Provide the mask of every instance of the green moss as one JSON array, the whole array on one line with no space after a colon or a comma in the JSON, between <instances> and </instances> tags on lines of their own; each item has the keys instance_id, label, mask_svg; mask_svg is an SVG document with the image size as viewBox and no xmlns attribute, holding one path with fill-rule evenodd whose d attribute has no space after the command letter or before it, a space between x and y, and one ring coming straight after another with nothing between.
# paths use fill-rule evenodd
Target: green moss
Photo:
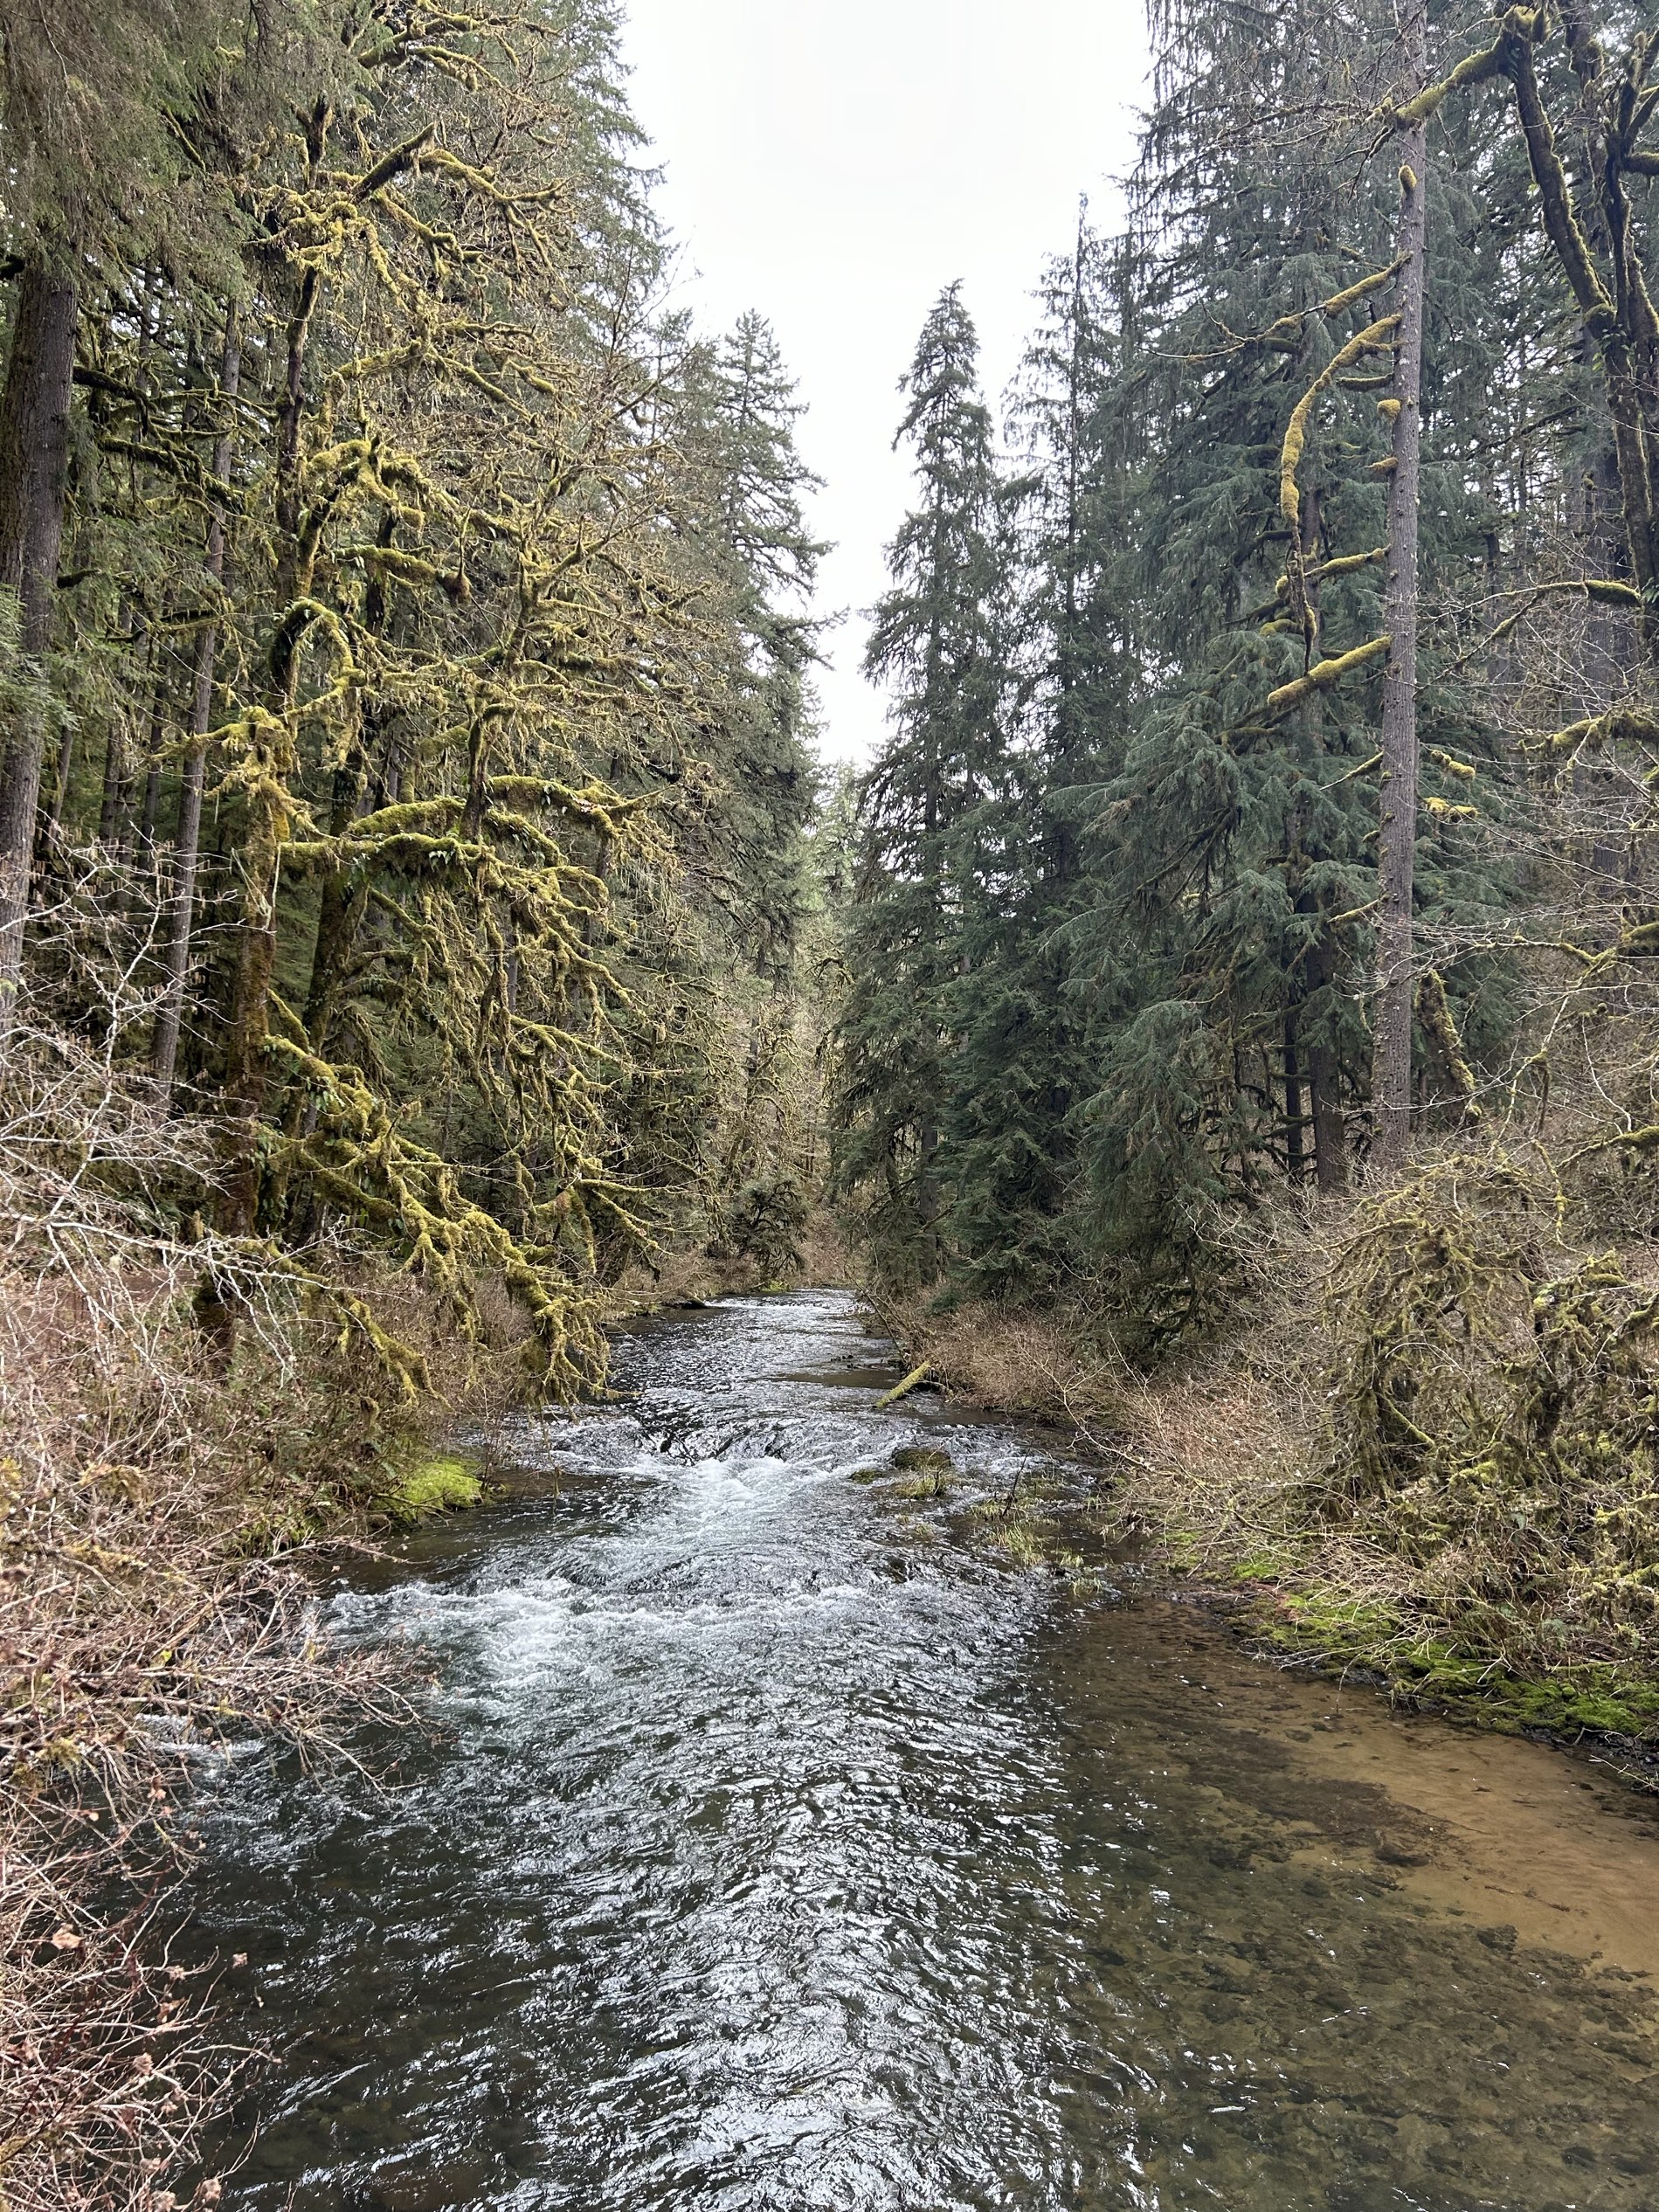
<instances>
[{"instance_id":1,"label":"green moss","mask_svg":"<svg viewBox=\"0 0 1659 2212\"><path fill-rule=\"evenodd\" d=\"M912 1446L895 1450L891 1456L891 1467L902 1471L945 1473L951 1471L953 1462L949 1454L937 1448Z\"/></svg>"},{"instance_id":2,"label":"green moss","mask_svg":"<svg viewBox=\"0 0 1659 2212\"><path fill-rule=\"evenodd\" d=\"M1317 1590L1292 1591L1280 1600L1278 1628L1286 1640L1303 1647L1324 1641L1355 1656L1397 1639L1400 1626L1394 1615L1385 1607Z\"/></svg>"},{"instance_id":3,"label":"green moss","mask_svg":"<svg viewBox=\"0 0 1659 2212\"><path fill-rule=\"evenodd\" d=\"M412 1526L442 1512L476 1507L483 1498L483 1483L467 1461L453 1455L434 1455L396 1474L381 1501L398 1526Z\"/></svg>"},{"instance_id":4,"label":"green moss","mask_svg":"<svg viewBox=\"0 0 1659 2212\"><path fill-rule=\"evenodd\" d=\"M854 1483L864 1487L888 1478L892 1470L887 1467L874 1466L860 1468L853 1471L849 1478Z\"/></svg>"},{"instance_id":5,"label":"green moss","mask_svg":"<svg viewBox=\"0 0 1659 2212\"><path fill-rule=\"evenodd\" d=\"M1234 1563L1229 1570L1231 1579L1238 1583L1271 1582L1278 1579L1284 1571L1284 1560L1271 1554L1260 1553L1251 1555Z\"/></svg>"},{"instance_id":6,"label":"green moss","mask_svg":"<svg viewBox=\"0 0 1659 2212\"><path fill-rule=\"evenodd\" d=\"M1659 1734L1659 1684L1613 1662L1583 1662L1556 1674L1519 1675L1497 1660L1434 1636L1412 1641L1407 1625L1390 1610L1314 1590L1290 1591L1250 1611L1251 1633L1276 1649L1317 1656L1332 1671L1361 1668L1383 1677L1409 1700L1441 1705L1503 1732L1535 1729L1566 1736L1589 1732L1636 1738Z\"/></svg>"},{"instance_id":7,"label":"green moss","mask_svg":"<svg viewBox=\"0 0 1659 2212\"><path fill-rule=\"evenodd\" d=\"M1199 1567L1202 1555L1202 1545L1199 1534L1196 1530L1172 1521L1162 1531L1164 1545L1172 1567L1181 1573L1194 1571Z\"/></svg>"},{"instance_id":8,"label":"green moss","mask_svg":"<svg viewBox=\"0 0 1659 2212\"><path fill-rule=\"evenodd\" d=\"M1559 1733L1593 1732L1633 1737L1651 1733L1659 1713L1659 1698L1652 1687L1612 1670L1577 1669L1573 1676L1524 1679L1501 1669L1477 1666L1474 1662L1433 1660L1416 1662L1410 1672L1421 1694L1436 1699L1476 1701L1490 1721L1519 1728L1538 1728Z\"/></svg>"},{"instance_id":9,"label":"green moss","mask_svg":"<svg viewBox=\"0 0 1659 2212\"><path fill-rule=\"evenodd\" d=\"M1659 1694L1653 1686L1625 1676L1615 1669L1581 1669L1565 1678L1520 1679L1503 1670L1476 1670L1466 1666L1459 1670L1434 1669L1421 1677L1426 1693L1478 1696L1496 1713L1519 1726L1542 1728L1562 1733L1595 1732L1635 1737L1651 1732L1659 1712Z\"/></svg>"}]
</instances>

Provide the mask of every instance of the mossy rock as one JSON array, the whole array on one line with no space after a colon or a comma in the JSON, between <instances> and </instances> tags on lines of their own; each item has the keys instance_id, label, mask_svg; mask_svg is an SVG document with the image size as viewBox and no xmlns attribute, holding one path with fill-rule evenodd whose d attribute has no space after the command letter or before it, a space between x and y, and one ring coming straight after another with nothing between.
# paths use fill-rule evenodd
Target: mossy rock
<instances>
[{"instance_id":1,"label":"mossy rock","mask_svg":"<svg viewBox=\"0 0 1659 2212\"><path fill-rule=\"evenodd\" d=\"M854 1470L848 1479L858 1485L866 1486L888 1479L892 1470L887 1467L876 1466L867 1466Z\"/></svg>"},{"instance_id":2,"label":"mossy rock","mask_svg":"<svg viewBox=\"0 0 1659 2212\"><path fill-rule=\"evenodd\" d=\"M891 1468L903 1472L941 1474L952 1472L954 1463L947 1452L934 1447L908 1446L895 1451L891 1456Z\"/></svg>"},{"instance_id":3,"label":"mossy rock","mask_svg":"<svg viewBox=\"0 0 1659 2212\"><path fill-rule=\"evenodd\" d=\"M412 1526L444 1512L476 1508L483 1497L483 1484L469 1462L455 1455L434 1455L395 1476L382 1501L398 1526Z\"/></svg>"}]
</instances>

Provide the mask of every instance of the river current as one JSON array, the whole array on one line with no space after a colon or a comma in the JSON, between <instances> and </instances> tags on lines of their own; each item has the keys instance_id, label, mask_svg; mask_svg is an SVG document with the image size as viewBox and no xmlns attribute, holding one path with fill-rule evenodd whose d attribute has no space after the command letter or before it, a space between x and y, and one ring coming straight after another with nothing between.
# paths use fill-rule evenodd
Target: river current
<instances>
[{"instance_id":1,"label":"river current","mask_svg":"<svg viewBox=\"0 0 1659 2212\"><path fill-rule=\"evenodd\" d=\"M250 1961L225 1980L243 2029L276 2051L212 2146L227 2208L411 2212L503 2206L535 2212L1647 2212L1659 2203L1659 1827L1649 1808L1560 1754L1393 1715L1378 1698L1259 1665L1123 1566L1088 1581L1012 1568L964 1532L962 1503L1044 1472L1040 1444L917 1397L877 1410L892 1372L847 1296L812 1292L728 1303L630 1334L619 1350L616 1404L524 1427L515 1455L546 1478L515 1500L421 1533L401 1562L332 1600L335 1628L351 1639L415 1638L439 1680L431 1730L366 1732L323 1774L251 1754L210 1792L195 1909L202 1940ZM916 1483L852 1479L917 1442L946 1449L958 1471L955 1499L904 1497Z\"/></svg>"}]
</instances>

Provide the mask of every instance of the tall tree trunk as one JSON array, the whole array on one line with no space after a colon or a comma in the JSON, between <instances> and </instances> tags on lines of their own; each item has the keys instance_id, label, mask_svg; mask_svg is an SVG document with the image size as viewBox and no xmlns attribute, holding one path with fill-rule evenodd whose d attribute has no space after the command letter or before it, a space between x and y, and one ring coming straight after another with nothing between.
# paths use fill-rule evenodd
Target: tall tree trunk
<instances>
[{"instance_id":1,"label":"tall tree trunk","mask_svg":"<svg viewBox=\"0 0 1659 2212\"><path fill-rule=\"evenodd\" d=\"M1418 771L1416 648L1418 614L1418 529L1422 344L1426 272L1427 125L1420 122L1403 135L1400 174L1399 329L1394 384L1393 466L1389 496L1389 549L1384 619L1390 642L1383 682L1379 988L1373 1033L1372 1089L1374 1156L1386 1172L1405 1165L1410 1134L1414 969L1413 907ZM1426 0L1399 0L1407 93L1414 96L1427 81Z\"/></svg>"},{"instance_id":2,"label":"tall tree trunk","mask_svg":"<svg viewBox=\"0 0 1659 2212\"><path fill-rule=\"evenodd\" d=\"M1317 1036L1306 1038L1303 1054L1315 1150L1316 1185L1322 1195L1338 1192L1347 1185L1348 1172L1346 1133L1341 1100L1341 1070L1337 1052ZM1338 947L1330 934L1322 934L1310 950L1304 979L1309 1001L1324 993L1335 981L1338 966Z\"/></svg>"},{"instance_id":3,"label":"tall tree trunk","mask_svg":"<svg viewBox=\"0 0 1659 2212\"><path fill-rule=\"evenodd\" d=\"M112 713L107 730L103 792L98 835L100 844L123 865L129 853L133 829L131 812L135 780L135 759L125 717L118 708ZM160 314L158 286L152 273L147 277L139 329L137 363L141 387L148 396L151 389L149 370ZM149 664L155 664L155 640L136 601L129 594L123 597L121 616L123 645L128 653L135 657L141 637L147 638L146 654Z\"/></svg>"},{"instance_id":4,"label":"tall tree trunk","mask_svg":"<svg viewBox=\"0 0 1659 2212\"><path fill-rule=\"evenodd\" d=\"M1293 1186L1299 1187L1304 1179L1304 1128L1303 1083L1296 1032L1296 1006L1287 1009L1283 1040L1283 1106L1286 1137L1286 1165L1288 1179Z\"/></svg>"},{"instance_id":5,"label":"tall tree trunk","mask_svg":"<svg viewBox=\"0 0 1659 2212\"><path fill-rule=\"evenodd\" d=\"M172 1096L192 932L198 863L207 734L211 727L217 657L218 624L211 619L197 632L189 741L183 769L164 953L165 988L156 1020L152 1049L152 1065L159 1102L165 1108ZM235 404L239 386L240 350L233 314L227 321L220 374L220 403L224 414L212 459L212 475L221 483L227 478L233 453ZM204 567L216 588L222 582L225 564L225 516L223 506L215 499L211 507Z\"/></svg>"},{"instance_id":6,"label":"tall tree trunk","mask_svg":"<svg viewBox=\"0 0 1659 2212\"><path fill-rule=\"evenodd\" d=\"M1329 1032L1317 1004L1310 1027L1305 1018L1309 1003L1322 1001L1335 982L1341 964L1341 950L1330 928L1324 909L1297 883L1297 909L1318 916L1319 925L1303 964L1296 1013L1300 1066L1307 1085L1308 1116L1312 1134L1316 1186L1323 1195L1344 1190L1349 1174L1339 1056L1324 1040ZM1302 550L1305 570L1311 572L1306 596L1316 623L1322 622L1317 566L1322 550L1323 508L1321 488L1317 478L1310 483L1302 503ZM1312 752L1324 751L1324 703L1317 693L1303 707L1303 727Z\"/></svg>"},{"instance_id":7,"label":"tall tree trunk","mask_svg":"<svg viewBox=\"0 0 1659 2212\"><path fill-rule=\"evenodd\" d=\"M11 348L0 401L0 587L17 594L20 616L19 641L25 665L39 662L49 644L63 528L78 307L76 283L65 271L72 258L65 251L53 266L36 259L26 263L19 280ZM38 701L28 695L8 734L0 770L0 1038L11 1024L20 974L45 736L45 717Z\"/></svg>"},{"instance_id":8,"label":"tall tree trunk","mask_svg":"<svg viewBox=\"0 0 1659 2212\"><path fill-rule=\"evenodd\" d=\"M323 875L309 986L301 1015L312 1051L320 1057L327 1057L336 1011L369 899L365 883L354 884L348 867L335 864ZM331 837L342 838L360 812L368 782L365 750L356 743L335 774L328 827ZM508 965L515 971L516 952Z\"/></svg>"},{"instance_id":9,"label":"tall tree trunk","mask_svg":"<svg viewBox=\"0 0 1659 2212\"><path fill-rule=\"evenodd\" d=\"M56 847L62 835L62 825L67 808L75 765L76 724L71 721L63 731L53 783L52 794L42 826L44 847L49 851Z\"/></svg>"},{"instance_id":10,"label":"tall tree trunk","mask_svg":"<svg viewBox=\"0 0 1659 2212\"><path fill-rule=\"evenodd\" d=\"M326 1059L335 1016L369 902L367 881L353 881L349 867L337 861L322 876L310 981L301 1017L313 1053ZM370 790L371 767L377 761L384 764L379 778L382 788L391 789L398 783L402 725L395 713L383 733L378 715L370 712L362 732L353 740L335 774L329 826L331 838L341 839L362 811ZM365 599L364 627L371 636L384 636L391 612L384 577L378 571L370 579ZM377 543L388 550L396 543L397 513L390 508L383 516ZM510 966L516 977L516 953Z\"/></svg>"},{"instance_id":11,"label":"tall tree trunk","mask_svg":"<svg viewBox=\"0 0 1659 2212\"><path fill-rule=\"evenodd\" d=\"M38 816L35 857L37 868L48 868L64 849L66 820L69 813L73 780L78 763L78 741L81 734L79 718L68 717L61 726L50 778L51 794ZM78 540L71 550L68 566L79 579L91 574L95 567L94 543L102 494L96 456L79 455L73 477L79 512Z\"/></svg>"},{"instance_id":12,"label":"tall tree trunk","mask_svg":"<svg viewBox=\"0 0 1659 2212\"><path fill-rule=\"evenodd\" d=\"M257 1227L260 1186L259 1128L267 1093L266 1042L269 1032L269 1000L276 954L276 903L285 821L279 804L262 796L250 810L252 817L240 854L243 912L238 929L226 1039L222 1112L227 1118L227 1157L220 1184L218 1226L230 1237L250 1237Z\"/></svg>"},{"instance_id":13,"label":"tall tree trunk","mask_svg":"<svg viewBox=\"0 0 1659 2212\"><path fill-rule=\"evenodd\" d=\"M218 1226L229 1237L249 1238L258 1227L261 1191L259 1130L266 1103L270 998L276 962L278 886L289 819L286 791L273 765L252 791L241 841L242 903L227 1022L221 1111L225 1118L226 1151L218 1193ZM273 715L286 723L300 677L302 639L288 605L300 580L301 441L308 346L321 286L315 270L306 270L297 280L294 308L287 326L283 400L276 422L278 625L266 674L266 704ZM198 1317L228 1357L233 1340L234 1317L220 1286L209 1282L197 1298ZM320 102L308 135L315 169L328 112Z\"/></svg>"},{"instance_id":14,"label":"tall tree trunk","mask_svg":"<svg viewBox=\"0 0 1659 2212\"><path fill-rule=\"evenodd\" d=\"M156 868L156 844L160 808L162 771L161 756L164 743L165 722L165 690L159 678L152 701L149 763L146 775L145 791L138 832L138 864L149 866L153 875Z\"/></svg>"},{"instance_id":15,"label":"tall tree trunk","mask_svg":"<svg viewBox=\"0 0 1659 2212\"><path fill-rule=\"evenodd\" d=\"M103 793L99 826L99 842L108 851L117 844L120 826L130 799L131 779L128 767L125 725L119 708L111 713L107 729Z\"/></svg>"},{"instance_id":16,"label":"tall tree trunk","mask_svg":"<svg viewBox=\"0 0 1659 2212\"><path fill-rule=\"evenodd\" d=\"M289 827L286 760L267 757L252 788L240 840L241 909L229 999L220 1110L225 1147L216 1218L219 1230L232 1238L250 1238L258 1227L262 1185L260 1124L266 1108L270 1003L277 953L277 901L284 841ZM289 605L300 580L301 454L308 347L322 285L318 271L294 271L294 289L286 341L282 398L275 423L277 623L265 678L266 704L279 723L287 726L300 675L302 632ZM235 1346L235 1308L225 1284L210 1274L197 1292L197 1321L227 1363ZM333 111L321 98L305 121L308 183L316 183Z\"/></svg>"}]
</instances>

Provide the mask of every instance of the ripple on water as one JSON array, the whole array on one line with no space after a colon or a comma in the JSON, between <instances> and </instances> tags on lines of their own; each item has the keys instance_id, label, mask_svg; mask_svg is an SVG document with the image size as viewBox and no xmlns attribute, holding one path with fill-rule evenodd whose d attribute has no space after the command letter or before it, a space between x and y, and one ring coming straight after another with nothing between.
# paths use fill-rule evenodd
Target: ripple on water
<instances>
[{"instance_id":1,"label":"ripple on water","mask_svg":"<svg viewBox=\"0 0 1659 2212\"><path fill-rule=\"evenodd\" d=\"M990 1483L1035 1461L1031 1440L914 1402L874 1411L887 1380L848 1300L825 1293L731 1303L632 1336L619 1363L629 1403L524 1432L525 1460L569 1470L557 1496L526 1500L423 1538L402 1577L339 1600L342 1629L368 1640L412 1633L436 1656L441 1731L353 1746L389 1783L264 1768L221 1791L197 1897L206 1937L252 1954L258 2028L285 2052L215 2146L247 2154L224 2201L245 2207L800 2212L1068 2208L1078 2212L1649 2212L1659 2198L1654 2066L1659 1836L1639 1808L1584 1788L1585 1771L1546 1753L1396 1719L1371 1700L1249 1665L1184 1610L1146 1599L1082 1603L1048 1580L1000 1573L946 1540L906 1553L889 1499L847 1480L855 1468L926 1437Z\"/></svg>"}]
</instances>

